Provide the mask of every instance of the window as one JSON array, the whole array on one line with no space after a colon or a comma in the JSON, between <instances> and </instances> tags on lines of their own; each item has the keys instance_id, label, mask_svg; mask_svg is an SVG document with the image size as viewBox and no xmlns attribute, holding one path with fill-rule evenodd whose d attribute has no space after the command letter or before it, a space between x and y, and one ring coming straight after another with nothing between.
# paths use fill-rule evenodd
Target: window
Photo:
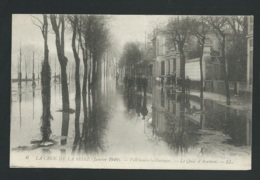
<instances>
[{"instance_id":1,"label":"window","mask_svg":"<svg viewBox=\"0 0 260 180\"><path fill-rule=\"evenodd\" d=\"M161 75L165 75L165 61L162 61L161 64Z\"/></svg>"},{"instance_id":2,"label":"window","mask_svg":"<svg viewBox=\"0 0 260 180\"><path fill-rule=\"evenodd\" d=\"M176 58L173 58L173 73L176 72Z\"/></svg>"},{"instance_id":3,"label":"window","mask_svg":"<svg viewBox=\"0 0 260 180\"><path fill-rule=\"evenodd\" d=\"M161 106L164 107L165 107L165 96L163 91L161 91Z\"/></svg>"}]
</instances>

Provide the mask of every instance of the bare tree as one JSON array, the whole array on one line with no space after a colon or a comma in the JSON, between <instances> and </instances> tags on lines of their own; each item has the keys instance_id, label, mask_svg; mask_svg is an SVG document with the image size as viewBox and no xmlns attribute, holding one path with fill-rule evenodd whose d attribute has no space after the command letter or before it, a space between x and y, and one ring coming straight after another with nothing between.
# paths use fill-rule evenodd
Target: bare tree
<instances>
[{"instance_id":1,"label":"bare tree","mask_svg":"<svg viewBox=\"0 0 260 180\"><path fill-rule=\"evenodd\" d=\"M48 39L48 24L47 15L43 13L43 21L42 21L38 18L34 16L32 16L32 20L34 24L40 28L44 41L44 59L42 65L41 75L42 95L42 106L43 110L42 115L42 124L41 129L42 137L42 141L49 141L50 136L51 132L51 126L50 121L52 118L50 111L50 102L51 98L50 89L51 75L51 71L49 63L49 56L48 43L47 45Z\"/></svg>"},{"instance_id":2,"label":"bare tree","mask_svg":"<svg viewBox=\"0 0 260 180\"><path fill-rule=\"evenodd\" d=\"M228 18L224 16L210 16L207 20L209 24L212 28L214 32L220 43L221 48L222 60L222 61L224 65L224 71L225 83L226 97L226 101L227 105L230 105L231 103L230 96L229 81L228 68L228 64L226 58L226 39L228 27Z\"/></svg>"},{"instance_id":3,"label":"bare tree","mask_svg":"<svg viewBox=\"0 0 260 180\"><path fill-rule=\"evenodd\" d=\"M87 16L80 16L78 22L77 26L78 40L79 46L81 50L82 54L83 61L84 67L83 83L82 88L82 93L83 99L86 99L87 90L87 86L88 74L88 52L84 45L84 41L83 32L83 21L88 21L87 20ZM88 22L84 22L86 23Z\"/></svg>"},{"instance_id":4,"label":"bare tree","mask_svg":"<svg viewBox=\"0 0 260 180\"><path fill-rule=\"evenodd\" d=\"M199 45L199 49L200 71L200 97L201 101L200 102L201 110L203 110L204 102L203 97L203 80L204 82L203 74L202 63L204 51L204 46L206 38L207 35L209 31L209 27L206 22L206 20L204 16L199 16L201 17L196 17L192 19L191 30L191 34L197 38Z\"/></svg>"},{"instance_id":5,"label":"bare tree","mask_svg":"<svg viewBox=\"0 0 260 180\"><path fill-rule=\"evenodd\" d=\"M170 42L176 47L176 44L180 55L180 75L182 83L182 90L181 97L182 95L181 101L180 112L180 120L182 125L184 126L185 124L185 116L184 118L185 106L186 100L185 87L185 63L186 59L185 54L185 46L187 43L190 37L191 21L189 17L185 17L181 18L179 16L176 18L170 18L165 32L168 37Z\"/></svg>"},{"instance_id":6,"label":"bare tree","mask_svg":"<svg viewBox=\"0 0 260 180\"><path fill-rule=\"evenodd\" d=\"M70 15L72 16L68 16L71 26L73 30L72 39L72 48L76 66L75 67L75 84L76 88L75 99L75 105L76 109L75 120L75 138L74 145L78 144L78 143L80 136L79 122L81 103L81 97L80 78L79 72L80 64L80 60L79 55L76 49L76 39L78 24L78 16L76 15Z\"/></svg>"},{"instance_id":7,"label":"bare tree","mask_svg":"<svg viewBox=\"0 0 260 180\"><path fill-rule=\"evenodd\" d=\"M185 82L184 84L185 78L185 63L186 59L185 54L185 46L189 40L191 27L191 21L189 17L185 17L181 18L179 16L176 18L170 18L167 26L166 33L170 40L174 45L177 45L180 56L180 76L182 80L182 94L185 94Z\"/></svg>"},{"instance_id":8,"label":"bare tree","mask_svg":"<svg viewBox=\"0 0 260 180\"><path fill-rule=\"evenodd\" d=\"M94 98L99 98L101 94L101 66L102 62L101 62L103 54L105 51L108 45L108 31L109 33L107 26L108 22L108 18L105 16L88 16L86 21L85 19L84 22L84 32L85 48L88 49L90 58L92 61L92 71L91 69L92 74L92 78L91 85L93 89L97 89L97 93L98 93L96 97L94 95Z\"/></svg>"},{"instance_id":9,"label":"bare tree","mask_svg":"<svg viewBox=\"0 0 260 180\"><path fill-rule=\"evenodd\" d=\"M88 134L88 127L87 129L88 124L90 109L90 85L89 87L90 81L90 72L88 64L89 58L88 51L84 45L84 39L85 29L83 28L83 24L85 27L85 23L87 23L88 17L87 15L83 15L79 16L77 27L78 41L79 49L81 50L82 54L83 63L84 67L83 76L82 91L83 109L84 118L82 134L81 140L83 139L87 139L84 137L88 135L85 134ZM88 104L87 101L87 93L88 95ZM88 87L88 91L87 88L87 86ZM83 23L84 21L84 25Z\"/></svg>"},{"instance_id":10,"label":"bare tree","mask_svg":"<svg viewBox=\"0 0 260 180\"><path fill-rule=\"evenodd\" d=\"M82 94L84 115L84 120L81 141L83 141L85 146L89 143L91 144L91 140L95 134L95 130L91 127L97 123L97 117L100 113L101 97L101 62L103 54L105 50L106 44L107 31L106 26L106 20L105 16L84 15L79 17L79 21L77 30L78 34L79 45L82 52L83 61L84 65L84 73L82 90ZM86 101L86 96L88 93L88 104ZM80 142L80 146L82 145Z\"/></svg>"},{"instance_id":11,"label":"bare tree","mask_svg":"<svg viewBox=\"0 0 260 180\"><path fill-rule=\"evenodd\" d=\"M227 53L228 65L229 79L234 81L234 93L237 94L238 92L238 88L237 83L238 81L242 81L246 79L246 68L242 68L246 66L247 62L247 18L244 16L229 16L227 22L230 28L232 33L230 36L228 44Z\"/></svg>"},{"instance_id":12,"label":"bare tree","mask_svg":"<svg viewBox=\"0 0 260 180\"><path fill-rule=\"evenodd\" d=\"M135 77L136 72L136 64L141 61L142 54L141 50L139 46L140 45L135 42L127 42L124 47L124 51L121 58L121 63L125 64L126 65L126 69L128 69L128 71L129 75Z\"/></svg>"},{"instance_id":13,"label":"bare tree","mask_svg":"<svg viewBox=\"0 0 260 180\"><path fill-rule=\"evenodd\" d=\"M50 19L52 26L52 28L55 34L56 40L56 42L55 40L57 52L59 63L60 61L61 73L62 93L62 106L63 111L69 111L70 106L69 103L69 94L68 89L67 74L66 69L68 61L67 57L65 56L64 47L65 43L64 42L65 24L65 20L64 15L58 15L52 14L50 15Z\"/></svg>"}]
</instances>

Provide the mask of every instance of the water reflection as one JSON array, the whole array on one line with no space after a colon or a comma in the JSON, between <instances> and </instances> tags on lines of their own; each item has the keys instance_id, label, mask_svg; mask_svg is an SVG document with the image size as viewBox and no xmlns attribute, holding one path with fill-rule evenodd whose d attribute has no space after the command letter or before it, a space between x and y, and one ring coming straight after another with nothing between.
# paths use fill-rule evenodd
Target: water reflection
<instances>
[{"instance_id":1,"label":"water reflection","mask_svg":"<svg viewBox=\"0 0 260 180\"><path fill-rule=\"evenodd\" d=\"M82 96L83 106L83 123L81 133L80 132L80 124L75 122L75 133L74 140L72 148L72 153L78 152L78 153L82 152L87 153L97 153L105 151L104 143L103 139L107 125L109 117L109 113L111 106L107 101L111 102L111 95L114 95L110 92L106 92L111 90L107 84L104 90L103 95L98 94L99 92L93 88L88 90L91 92L87 96L85 95ZM76 115L77 117L81 111L76 111Z\"/></svg>"},{"instance_id":2,"label":"water reflection","mask_svg":"<svg viewBox=\"0 0 260 180\"><path fill-rule=\"evenodd\" d=\"M140 89L136 89L133 87L131 87L127 86L130 88L125 88L124 97L125 95L124 99L125 103L127 106L128 111L132 110L130 109L135 109L138 118L141 114L144 121L148 113L147 105L147 101L146 88L143 89L143 90L139 88Z\"/></svg>"},{"instance_id":3,"label":"water reflection","mask_svg":"<svg viewBox=\"0 0 260 180\"><path fill-rule=\"evenodd\" d=\"M36 86L34 86L32 87L33 97L33 119L34 121L34 117L35 109L34 111L35 98L35 90Z\"/></svg>"},{"instance_id":4,"label":"water reflection","mask_svg":"<svg viewBox=\"0 0 260 180\"><path fill-rule=\"evenodd\" d=\"M199 134L195 131L198 131L199 127L198 125L190 122L191 121L186 120L184 112L187 111L186 107L184 105L188 103L189 99L186 97L186 102L182 100L181 93L173 93L168 89L163 89L156 85L153 89L153 109L152 107L153 115L152 122L154 129L155 134L163 138L170 148L174 150L177 154L181 153L187 153L188 149L195 146L199 138Z\"/></svg>"},{"instance_id":5,"label":"water reflection","mask_svg":"<svg viewBox=\"0 0 260 180\"><path fill-rule=\"evenodd\" d=\"M162 137L169 147L173 149L177 153L187 153L189 149L196 147L202 137L201 130L218 131L222 132L224 134L228 135L228 140L221 143L226 143L237 146L251 145L251 138L250 133L251 125L250 112L234 109L230 107L229 108L214 101L209 99L204 99L204 107L200 111L200 102L188 94L183 95L181 92L175 92L168 89L167 88L163 89L159 86L153 86L153 95L152 120L153 130L156 135Z\"/></svg>"},{"instance_id":6,"label":"water reflection","mask_svg":"<svg viewBox=\"0 0 260 180\"><path fill-rule=\"evenodd\" d=\"M141 111L142 117L143 115L143 119L144 121L145 117L148 113L147 104L147 100L146 93L145 93L142 106Z\"/></svg>"},{"instance_id":7,"label":"water reflection","mask_svg":"<svg viewBox=\"0 0 260 180\"><path fill-rule=\"evenodd\" d=\"M18 91L19 95L19 114L20 124L20 128L21 130L22 120L21 105L22 101L22 87L21 83L18 83L18 87L19 93Z\"/></svg>"},{"instance_id":8,"label":"water reflection","mask_svg":"<svg viewBox=\"0 0 260 180\"><path fill-rule=\"evenodd\" d=\"M135 105L136 112L139 118L141 112L142 104L142 93L141 95L138 91L135 95L136 99L136 107Z\"/></svg>"},{"instance_id":9,"label":"water reflection","mask_svg":"<svg viewBox=\"0 0 260 180\"><path fill-rule=\"evenodd\" d=\"M146 154L153 153L153 149L158 146L159 141L163 141L163 145L159 144L161 149L170 149L170 153L183 154L187 153L194 148L201 148L200 140L207 136L203 131L209 132L218 131L222 133L223 137L227 137L223 143L227 143L236 146L251 145L251 121L250 112L228 108L209 99L204 100L205 106L200 111L200 102L192 96L185 95L184 100L181 93L168 88L161 89L160 84L157 86L153 86L152 96L141 91L136 91L135 87L123 88L119 83L115 92L116 82L106 81L110 83L105 84L101 95L93 89L88 89L88 93L82 100L82 105L80 111L75 110L75 114L71 114L63 112L56 112L61 106L61 97L60 84L52 83L52 102L51 107L54 118L51 122L53 135L52 138L58 142L57 147L53 148L60 151L61 155L65 155L68 151L74 153L95 153L107 151L119 152L126 147L130 147L139 152L145 149ZM16 136L14 141L16 144L11 146L18 147L20 142L16 140L18 136L24 144L29 144L32 138L39 139L39 128L41 112L41 94L40 87L32 88L28 85L27 92L23 92L26 88L24 82L21 86L13 86L14 91L17 95L13 100L12 107L15 111L12 115L15 125L12 124L12 130ZM75 99L75 86L71 80L70 87L70 94L71 108L76 109L74 101ZM109 123L109 133L105 132ZM115 137L115 142L108 138ZM25 112L30 112L31 109L33 113L22 113ZM76 122L76 116L80 118ZM110 131L116 132L113 135ZM53 146L48 148L44 149L52 149ZM210 139L207 143L212 143ZM155 141L155 146L151 145ZM19 125L21 130L19 133ZM118 147L118 151L114 150Z\"/></svg>"},{"instance_id":10,"label":"water reflection","mask_svg":"<svg viewBox=\"0 0 260 180\"><path fill-rule=\"evenodd\" d=\"M236 146L251 145L251 136L250 138L251 130L251 125L250 112L241 110L234 109L229 107L221 106L223 105L218 104L211 100L205 100L205 122L203 126L204 129L212 129L221 131L226 134L227 134L231 137L227 142L227 143L232 144Z\"/></svg>"}]
</instances>

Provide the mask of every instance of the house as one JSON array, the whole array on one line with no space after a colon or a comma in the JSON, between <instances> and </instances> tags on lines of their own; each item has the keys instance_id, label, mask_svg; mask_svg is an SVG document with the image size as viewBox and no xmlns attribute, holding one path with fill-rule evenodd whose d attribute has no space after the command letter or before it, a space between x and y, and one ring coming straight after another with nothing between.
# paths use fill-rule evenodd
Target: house
<instances>
[{"instance_id":1,"label":"house","mask_svg":"<svg viewBox=\"0 0 260 180\"><path fill-rule=\"evenodd\" d=\"M173 75L177 77L180 77L180 59L179 54L176 48L171 44L167 42L167 38L166 37L162 32L158 31L154 33L154 37L153 42L154 40L154 49L155 51L153 65L153 77L158 81L163 77L165 80L169 75Z\"/></svg>"},{"instance_id":2,"label":"house","mask_svg":"<svg viewBox=\"0 0 260 180\"><path fill-rule=\"evenodd\" d=\"M159 82L163 76L164 82L165 84L167 77L172 75L176 79L180 77L180 57L179 52L176 46L172 43L167 41L167 37L160 31L154 32L154 49L155 51L153 65L153 77ZM223 73L221 73L221 67L219 57L212 52L218 52L220 48L218 40L216 36L211 32L207 37L204 47L203 54L203 60L202 66L203 76L205 80L218 80L223 79ZM186 44L185 49L186 62L185 69L185 76L189 76L189 77L194 87L198 89L200 78L200 68L198 48L199 45L196 37L191 37L188 43Z\"/></svg>"},{"instance_id":3,"label":"house","mask_svg":"<svg viewBox=\"0 0 260 180\"><path fill-rule=\"evenodd\" d=\"M247 44L247 86L248 90L252 91L253 75L253 26L254 20L253 16L248 16L248 27Z\"/></svg>"}]
</instances>

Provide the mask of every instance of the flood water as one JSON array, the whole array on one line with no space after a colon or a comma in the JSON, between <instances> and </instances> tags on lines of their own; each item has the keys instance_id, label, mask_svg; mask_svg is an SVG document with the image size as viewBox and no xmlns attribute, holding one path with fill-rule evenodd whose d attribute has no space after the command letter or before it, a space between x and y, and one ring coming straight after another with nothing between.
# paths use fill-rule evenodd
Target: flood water
<instances>
[{"instance_id":1,"label":"flood water","mask_svg":"<svg viewBox=\"0 0 260 180\"><path fill-rule=\"evenodd\" d=\"M160 85L154 85L151 94L147 93L146 95L141 91L134 89L125 88L123 84L117 85L111 78L103 87L102 103L97 106L93 106L96 110L96 118L89 122L86 129L84 125L84 116L83 105L81 105L79 132L81 139L79 144L76 143L76 136L75 113L66 113L58 111L62 108L61 93L61 85L57 83L52 82L51 87L51 114L54 118L51 122L51 139L57 143L51 146L33 148L32 141L41 139L41 118L42 112L41 89L40 82L37 82L37 86L33 88L30 82L23 82L20 89L17 83L12 83L11 126L11 149L15 151L37 151L48 152L55 151L65 154L78 153L89 154L91 153L109 155L131 155L150 156L155 155L176 156L188 154L191 155L213 155L218 157L250 155L252 122L251 117L251 111L229 108L209 99L205 99L204 104L205 104L204 111L200 111L200 104L196 99L188 95L188 106L185 105L184 119L181 115L181 97L179 92L175 92L168 88L161 88ZM75 110L75 84L71 80L69 85L70 99L70 107Z\"/></svg>"},{"instance_id":2,"label":"flood water","mask_svg":"<svg viewBox=\"0 0 260 180\"><path fill-rule=\"evenodd\" d=\"M181 92L173 92L171 88L162 88L158 85L153 87L153 107L152 111L153 115L152 117L154 130L157 135L163 138L163 139L171 149L178 153L187 153L192 149L200 149L199 154L201 153L212 154L225 157L231 155L249 153L252 140L251 135L252 122L251 119L251 110L239 110L224 106L217 102L209 99L204 99L204 104L203 111L200 110L200 103L197 98L187 94L186 97L188 100L188 107L186 104L184 111L185 111L183 120L181 117Z\"/></svg>"}]
</instances>

